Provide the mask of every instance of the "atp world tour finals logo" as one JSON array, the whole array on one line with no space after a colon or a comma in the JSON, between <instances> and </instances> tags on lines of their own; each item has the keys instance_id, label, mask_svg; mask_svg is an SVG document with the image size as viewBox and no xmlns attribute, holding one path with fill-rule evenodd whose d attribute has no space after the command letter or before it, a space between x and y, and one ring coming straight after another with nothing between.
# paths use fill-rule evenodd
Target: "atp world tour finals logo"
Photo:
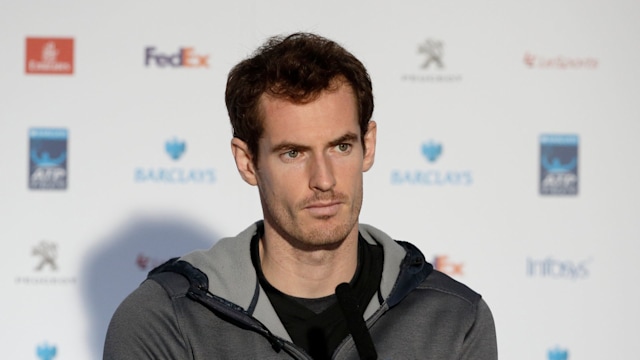
<instances>
[{"instance_id":1,"label":"atp world tour finals logo","mask_svg":"<svg viewBox=\"0 0 640 360\"><path fill-rule=\"evenodd\" d=\"M29 130L30 145L29 148L29 189L56 190L63 190L67 188L67 168L68 158L67 147L68 133L66 129L58 128L33 128Z\"/></svg>"},{"instance_id":2,"label":"atp world tour finals logo","mask_svg":"<svg viewBox=\"0 0 640 360\"><path fill-rule=\"evenodd\" d=\"M579 182L578 171L578 135L559 135L547 134L540 136L540 195L577 195Z\"/></svg>"}]
</instances>

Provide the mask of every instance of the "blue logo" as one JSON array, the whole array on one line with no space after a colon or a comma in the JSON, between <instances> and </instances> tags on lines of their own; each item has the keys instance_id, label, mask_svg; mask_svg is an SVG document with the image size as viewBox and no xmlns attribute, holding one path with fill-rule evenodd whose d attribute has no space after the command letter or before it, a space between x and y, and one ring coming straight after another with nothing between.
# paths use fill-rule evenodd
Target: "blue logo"
<instances>
[{"instance_id":1,"label":"blue logo","mask_svg":"<svg viewBox=\"0 0 640 360\"><path fill-rule=\"evenodd\" d=\"M54 359L57 353L57 350L55 346L51 346L45 343L41 345L37 346L36 353L39 359L46 360L50 360Z\"/></svg>"},{"instance_id":2,"label":"blue logo","mask_svg":"<svg viewBox=\"0 0 640 360\"><path fill-rule=\"evenodd\" d=\"M429 162L434 162L438 159L442 152L442 145L431 140L431 141L422 144L422 153Z\"/></svg>"},{"instance_id":3,"label":"blue logo","mask_svg":"<svg viewBox=\"0 0 640 360\"><path fill-rule=\"evenodd\" d=\"M559 347L554 348L548 351L548 360L568 360L569 358L569 354L568 350L559 348Z\"/></svg>"},{"instance_id":4,"label":"blue logo","mask_svg":"<svg viewBox=\"0 0 640 360\"><path fill-rule=\"evenodd\" d=\"M29 132L30 143L29 148L29 189L58 190L67 188L67 171L68 155L67 150L68 130L60 128L31 128Z\"/></svg>"},{"instance_id":5,"label":"blue logo","mask_svg":"<svg viewBox=\"0 0 640 360\"><path fill-rule=\"evenodd\" d=\"M391 173L391 185L410 185L433 186L471 186L473 183L473 176L471 170L465 170L432 168L401 169L394 169ZM439 160L443 152L443 144L430 140L421 144L421 153L427 163L432 164Z\"/></svg>"},{"instance_id":6,"label":"blue logo","mask_svg":"<svg viewBox=\"0 0 640 360\"><path fill-rule=\"evenodd\" d=\"M182 143L175 138L174 139L165 143L165 149L166 151L173 160L178 160L186 150L186 142L182 141Z\"/></svg>"},{"instance_id":7,"label":"blue logo","mask_svg":"<svg viewBox=\"0 0 640 360\"><path fill-rule=\"evenodd\" d=\"M175 184L212 184L216 182L217 178L216 170L214 168L188 167L190 168L174 165L169 166L139 167L134 168L134 181L137 183L152 183ZM174 139L165 142L164 150L173 161L177 162L182 160L187 148L186 141L180 141L174 137Z\"/></svg>"},{"instance_id":8,"label":"blue logo","mask_svg":"<svg viewBox=\"0 0 640 360\"><path fill-rule=\"evenodd\" d=\"M578 195L578 135L540 135L540 195Z\"/></svg>"},{"instance_id":9,"label":"blue logo","mask_svg":"<svg viewBox=\"0 0 640 360\"><path fill-rule=\"evenodd\" d=\"M590 275L589 264L593 259L587 259L579 262L568 260L559 260L552 257L547 257L543 259L537 259L527 258L526 267L526 272L529 277L537 277L559 279L579 280L587 278Z\"/></svg>"}]
</instances>

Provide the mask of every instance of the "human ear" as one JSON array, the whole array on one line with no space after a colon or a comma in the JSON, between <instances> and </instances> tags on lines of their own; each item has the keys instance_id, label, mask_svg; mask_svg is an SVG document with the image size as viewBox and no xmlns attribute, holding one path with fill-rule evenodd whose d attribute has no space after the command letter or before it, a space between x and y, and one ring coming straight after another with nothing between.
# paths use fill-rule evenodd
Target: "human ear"
<instances>
[{"instance_id":1,"label":"human ear","mask_svg":"<svg viewBox=\"0 0 640 360\"><path fill-rule=\"evenodd\" d=\"M367 131L364 136L365 153L363 163L363 172L367 171L373 166L375 155L376 139L377 129L377 125L375 121L369 121Z\"/></svg>"},{"instance_id":2,"label":"human ear","mask_svg":"<svg viewBox=\"0 0 640 360\"><path fill-rule=\"evenodd\" d=\"M248 146L245 142L238 138L234 137L231 141L231 148L234 159L239 173L244 181L253 186L257 185L256 170L253 161L253 156L249 150Z\"/></svg>"}]
</instances>

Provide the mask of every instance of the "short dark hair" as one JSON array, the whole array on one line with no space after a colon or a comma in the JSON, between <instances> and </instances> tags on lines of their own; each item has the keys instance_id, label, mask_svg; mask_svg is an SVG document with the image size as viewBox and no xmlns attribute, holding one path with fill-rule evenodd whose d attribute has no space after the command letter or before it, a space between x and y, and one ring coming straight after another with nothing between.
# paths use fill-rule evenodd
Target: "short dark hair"
<instances>
[{"instance_id":1,"label":"short dark hair","mask_svg":"<svg viewBox=\"0 0 640 360\"><path fill-rule=\"evenodd\" d=\"M312 101L324 90L332 90L344 83L350 85L356 97L361 135L363 141L374 107L371 80L364 65L353 55L335 42L315 34L307 33L295 33L285 37L281 36L271 37L250 57L237 64L229 73L225 95L225 100L233 131L233 136L242 140L247 144L255 163L258 153L258 142L264 130L259 105L260 97L265 94L297 103L304 103Z\"/></svg>"}]
</instances>

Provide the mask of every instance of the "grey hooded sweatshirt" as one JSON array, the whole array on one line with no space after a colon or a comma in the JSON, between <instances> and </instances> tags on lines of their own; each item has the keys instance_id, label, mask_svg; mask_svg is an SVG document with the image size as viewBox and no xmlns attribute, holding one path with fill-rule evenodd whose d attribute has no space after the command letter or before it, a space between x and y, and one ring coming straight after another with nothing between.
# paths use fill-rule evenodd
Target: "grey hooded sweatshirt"
<instances>
[{"instance_id":1,"label":"grey hooded sweatshirt","mask_svg":"<svg viewBox=\"0 0 640 360\"><path fill-rule=\"evenodd\" d=\"M147 280L123 301L114 314L108 329L103 356L104 360L186 359L202 360L219 359L312 359L309 355L293 343L260 285L250 256L250 242L261 223L255 223L235 237L222 239L208 250L193 252L151 272ZM418 249L409 243L396 241L374 227L360 224L359 231L366 241L383 246L384 260L382 277L377 294L373 296L363 316L379 359L480 360L497 360L497 351L495 329L491 312L481 296L464 285L433 269ZM360 359L352 336L347 336L335 350L333 359Z\"/></svg>"}]
</instances>

